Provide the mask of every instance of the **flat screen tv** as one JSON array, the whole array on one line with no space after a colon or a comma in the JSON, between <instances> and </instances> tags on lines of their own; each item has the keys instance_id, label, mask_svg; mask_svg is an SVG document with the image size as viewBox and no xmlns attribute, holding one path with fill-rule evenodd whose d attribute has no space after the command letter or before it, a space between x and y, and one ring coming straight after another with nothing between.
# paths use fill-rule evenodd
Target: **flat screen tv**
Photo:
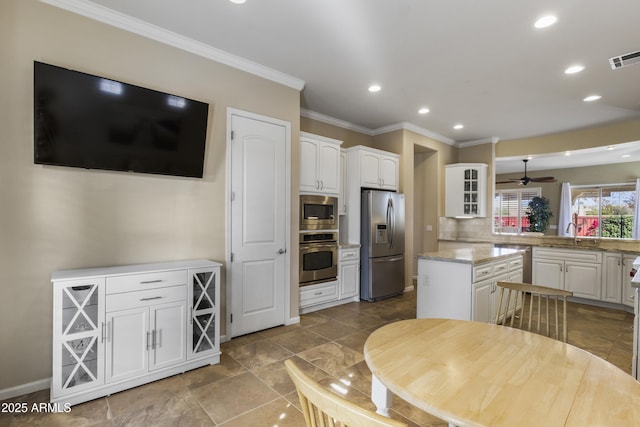
<instances>
[{"instance_id":1,"label":"flat screen tv","mask_svg":"<svg viewBox=\"0 0 640 427\"><path fill-rule=\"evenodd\" d=\"M192 177L202 178L203 174L209 104L109 79L34 61L34 162L38 164Z\"/></svg>"}]
</instances>

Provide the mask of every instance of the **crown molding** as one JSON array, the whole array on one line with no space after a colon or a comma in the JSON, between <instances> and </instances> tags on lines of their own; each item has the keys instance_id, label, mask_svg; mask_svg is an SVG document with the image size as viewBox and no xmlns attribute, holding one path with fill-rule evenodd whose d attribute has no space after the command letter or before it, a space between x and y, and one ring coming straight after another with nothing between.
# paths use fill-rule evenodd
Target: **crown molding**
<instances>
[{"instance_id":1,"label":"crown molding","mask_svg":"<svg viewBox=\"0 0 640 427\"><path fill-rule=\"evenodd\" d=\"M373 130L373 135L378 135L398 130L408 130L418 134L435 140L449 145L458 146L455 140L437 133L413 124L409 122L401 122L394 124L390 125Z\"/></svg>"},{"instance_id":2,"label":"crown molding","mask_svg":"<svg viewBox=\"0 0 640 427\"><path fill-rule=\"evenodd\" d=\"M361 126L339 119L326 115L309 110L300 108L300 115L305 117L325 123L345 129L361 133L369 136L373 136L372 130L368 128Z\"/></svg>"},{"instance_id":3,"label":"crown molding","mask_svg":"<svg viewBox=\"0 0 640 427\"><path fill-rule=\"evenodd\" d=\"M42 2L133 33L223 64L269 80L300 91L305 87L305 81L213 47L209 45L167 30L149 23L88 1L76 0L39 0Z\"/></svg>"},{"instance_id":4,"label":"crown molding","mask_svg":"<svg viewBox=\"0 0 640 427\"><path fill-rule=\"evenodd\" d=\"M460 142L456 145L461 148L490 143L495 144L499 142L499 138L497 137L489 137L491 138L486 138L461 142Z\"/></svg>"},{"instance_id":5,"label":"crown molding","mask_svg":"<svg viewBox=\"0 0 640 427\"><path fill-rule=\"evenodd\" d=\"M374 129L364 127L339 119L309 110L301 108L300 113L301 116L336 126L341 128L358 132L371 136L375 136L398 130L408 130L413 132L433 139L446 144L457 146L456 141L452 139L428 130L408 122L402 122Z\"/></svg>"}]
</instances>

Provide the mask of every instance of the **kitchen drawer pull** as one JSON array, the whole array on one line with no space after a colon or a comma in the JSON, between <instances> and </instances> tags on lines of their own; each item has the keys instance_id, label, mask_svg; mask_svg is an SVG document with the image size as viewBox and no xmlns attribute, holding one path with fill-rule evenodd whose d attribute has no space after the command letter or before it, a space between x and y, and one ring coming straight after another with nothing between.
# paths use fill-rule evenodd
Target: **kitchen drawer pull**
<instances>
[{"instance_id":1,"label":"kitchen drawer pull","mask_svg":"<svg viewBox=\"0 0 640 427\"><path fill-rule=\"evenodd\" d=\"M161 296L157 296L153 297L141 298L140 301L145 301L161 299L164 298Z\"/></svg>"},{"instance_id":2,"label":"kitchen drawer pull","mask_svg":"<svg viewBox=\"0 0 640 427\"><path fill-rule=\"evenodd\" d=\"M92 285L84 285L80 286L72 286L71 289L75 291L80 291L89 290L91 286Z\"/></svg>"},{"instance_id":3,"label":"kitchen drawer pull","mask_svg":"<svg viewBox=\"0 0 640 427\"><path fill-rule=\"evenodd\" d=\"M314 295L322 295L322 293L320 290L319 292L315 292Z\"/></svg>"},{"instance_id":4,"label":"kitchen drawer pull","mask_svg":"<svg viewBox=\"0 0 640 427\"><path fill-rule=\"evenodd\" d=\"M164 280L158 279L154 280L146 281L141 281L140 284L149 284L156 283L160 283Z\"/></svg>"}]
</instances>

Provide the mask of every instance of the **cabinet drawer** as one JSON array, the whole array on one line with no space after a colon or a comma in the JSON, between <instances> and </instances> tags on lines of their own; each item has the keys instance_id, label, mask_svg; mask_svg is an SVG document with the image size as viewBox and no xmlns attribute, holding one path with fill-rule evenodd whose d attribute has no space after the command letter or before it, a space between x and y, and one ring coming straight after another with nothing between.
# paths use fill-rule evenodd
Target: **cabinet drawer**
<instances>
[{"instance_id":1,"label":"cabinet drawer","mask_svg":"<svg viewBox=\"0 0 640 427\"><path fill-rule=\"evenodd\" d=\"M482 264L484 265L474 266L473 269L473 282L477 282L488 278L493 275L493 264Z\"/></svg>"},{"instance_id":2,"label":"cabinet drawer","mask_svg":"<svg viewBox=\"0 0 640 427\"><path fill-rule=\"evenodd\" d=\"M187 296L187 285L168 287L132 292L126 292L115 294L106 295L106 312L116 311L152 305L186 300Z\"/></svg>"},{"instance_id":3,"label":"cabinet drawer","mask_svg":"<svg viewBox=\"0 0 640 427\"><path fill-rule=\"evenodd\" d=\"M339 250L340 256L340 261L347 261L358 260L359 258L359 249L341 249Z\"/></svg>"},{"instance_id":4,"label":"cabinet drawer","mask_svg":"<svg viewBox=\"0 0 640 427\"><path fill-rule=\"evenodd\" d=\"M135 274L121 276L107 277L106 282L106 293L111 294L167 287L183 285L187 285L187 270L176 270L174 271L166 271L149 273Z\"/></svg>"},{"instance_id":5,"label":"cabinet drawer","mask_svg":"<svg viewBox=\"0 0 640 427\"><path fill-rule=\"evenodd\" d=\"M590 263L600 263L602 260L602 252L593 250L569 250L553 249L534 247L533 257L540 258L548 258L566 261L576 261Z\"/></svg>"},{"instance_id":6,"label":"cabinet drawer","mask_svg":"<svg viewBox=\"0 0 640 427\"><path fill-rule=\"evenodd\" d=\"M508 271L513 271L519 269L523 267L523 260L522 256L517 257L519 258L513 259L508 261Z\"/></svg>"},{"instance_id":7,"label":"cabinet drawer","mask_svg":"<svg viewBox=\"0 0 640 427\"><path fill-rule=\"evenodd\" d=\"M300 288L300 306L303 307L328 301L334 300L338 298L338 290L337 281L324 284L304 286Z\"/></svg>"},{"instance_id":8,"label":"cabinet drawer","mask_svg":"<svg viewBox=\"0 0 640 427\"><path fill-rule=\"evenodd\" d=\"M500 262L493 264L493 275L499 275L509 271L509 262L507 261L502 261L504 262Z\"/></svg>"}]
</instances>

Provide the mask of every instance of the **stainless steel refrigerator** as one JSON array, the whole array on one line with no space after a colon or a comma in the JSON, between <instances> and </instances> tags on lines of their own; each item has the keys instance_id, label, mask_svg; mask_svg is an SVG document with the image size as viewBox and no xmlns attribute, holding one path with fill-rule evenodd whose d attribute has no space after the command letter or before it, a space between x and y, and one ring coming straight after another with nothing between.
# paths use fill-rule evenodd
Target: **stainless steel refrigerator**
<instances>
[{"instance_id":1,"label":"stainless steel refrigerator","mask_svg":"<svg viewBox=\"0 0 640 427\"><path fill-rule=\"evenodd\" d=\"M404 288L404 247L405 211L404 194L393 192L374 190L363 190L361 201L361 238L360 277L360 298L364 300L373 301L402 293Z\"/></svg>"}]
</instances>

